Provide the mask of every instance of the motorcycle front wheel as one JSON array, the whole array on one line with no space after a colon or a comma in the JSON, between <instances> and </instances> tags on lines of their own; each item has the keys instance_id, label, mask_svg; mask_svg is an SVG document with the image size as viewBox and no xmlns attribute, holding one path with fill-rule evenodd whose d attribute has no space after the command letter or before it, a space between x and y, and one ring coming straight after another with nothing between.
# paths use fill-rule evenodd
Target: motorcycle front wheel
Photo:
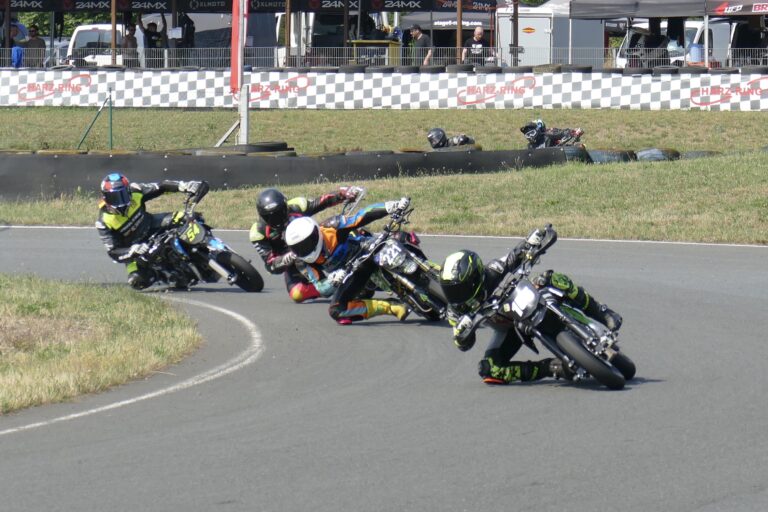
<instances>
[{"instance_id":1,"label":"motorcycle front wheel","mask_svg":"<svg viewBox=\"0 0 768 512\"><path fill-rule=\"evenodd\" d=\"M258 292L262 291L264 284L263 279L257 270L246 260L241 256L235 253L229 252L221 252L217 259L223 266L236 273L237 277L235 284L246 292Z\"/></svg>"},{"instance_id":2,"label":"motorcycle front wheel","mask_svg":"<svg viewBox=\"0 0 768 512\"><path fill-rule=\"evenodd\" d=\"M612 359L610 359L610 363L621 372L624 377L626 381L633 379L636 373L636 367L633 361L628 357L622 353L618 352L620 353L616 353Z\"/></svg>"},{"instance_id":3,"label":"motorcycle front wheel","mask_svg":"<svg viewBox=\"0 0 768 512\"><path fill-rule=\"evenodd\" d=\"M576 335L568 331L562 331L556 337L557 343L561 349L574 359L576 363L593 376L596 380L610 389L616 390L621 389L625 386L625 378L619 370L601 359L584 347Z\"/></svg>"}]
</instances>

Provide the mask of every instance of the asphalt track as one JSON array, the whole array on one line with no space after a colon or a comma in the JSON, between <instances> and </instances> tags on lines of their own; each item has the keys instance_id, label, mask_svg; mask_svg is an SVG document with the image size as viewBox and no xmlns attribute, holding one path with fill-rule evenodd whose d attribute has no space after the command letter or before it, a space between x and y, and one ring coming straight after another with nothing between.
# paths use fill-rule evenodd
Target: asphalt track
<instances>
[{"instance_id":1,"label":"asphalt track","mask_svg":"<svg viewBox=\"0 0 768 512\"><path fill-rule=\"evenodd\" d=\"M325 304L292 305L279 278L269 276L263 294L247 294L223 285L202 286L189 292L171 294L197 319L207 344L187 360L147 379L69 403L36 408L0 418L0 507L1 511L478 511L501 510L564 511L765 511L768 507L766 376L768 311L768 248L560 240L543 259L541 268L562 269L625 316L622 346L638 365L638 377L622 391L609 391L590 383L573 384L547 380L527 385L487 388L475 374L487 332L473 350L463 354L451 346L449 328L412 319L400 324L387 317L351 326L337 326L327 317ZM101 283L123 282L123 267L110 263L93 229L11 229L0 230L0 272L34 272L43 276ZM424 238L425 251L436 259L459 247L475 247L485 259L502 254L516 240L476 238ZM243 231L218 233L244 255L255 258ZM539 358L523 348L519 358Z\"/></svg>"}]
</instances>

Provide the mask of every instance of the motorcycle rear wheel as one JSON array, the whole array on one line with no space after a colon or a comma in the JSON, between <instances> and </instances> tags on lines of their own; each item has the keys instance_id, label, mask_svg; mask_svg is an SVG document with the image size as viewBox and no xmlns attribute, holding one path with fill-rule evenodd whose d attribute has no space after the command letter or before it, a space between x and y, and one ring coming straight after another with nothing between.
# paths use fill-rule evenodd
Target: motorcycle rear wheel
<instances>
[{"instance_id":1,"label":"motorcycle rear wheel","mask_svg":"<svg viewBox=\"0 0 768 512\"><path fill-rule=\"evenodd\" d=\"M629 381L633 379L636 373L636 367L633 361L628 357L622 353L616 353L610 361L613 366L621 372L624 377L625 381Z\"/></svg>"},{"instance_id":2,"label":"motorcycle rear wheel","mask_svg":"<svg viewBox=\"0 0 768 512\"><path fill-rule=\"evenodd\" d=\"M227 252L222 252L217 259L220 263L237 274L237 278L235 284L246 292L258 292L262 291L264 284L263 279L257 270L246 260L241 256L235 253Z\"/></svg>"},{"instance_id":3,"label":"motorcycle rear wheel","mask_svg":"<svg viewBox=\"0 0 768 512\"><path fill-rule=\"evenodd\" d=\"M601 359L584 347L576 335L567 330L559 333L556 338L557 342L561 349L574 359L578 365L583 368L599 382L610 389L617 390L622 389L626 382L624 377L619 370Z\"/></svg>"}]
</instances>

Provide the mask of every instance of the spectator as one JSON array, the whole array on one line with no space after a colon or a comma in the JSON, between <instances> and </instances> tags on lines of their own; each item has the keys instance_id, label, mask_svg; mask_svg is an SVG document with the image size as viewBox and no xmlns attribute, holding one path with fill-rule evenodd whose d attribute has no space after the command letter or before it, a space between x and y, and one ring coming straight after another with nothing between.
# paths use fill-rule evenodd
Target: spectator
<instances>
[{"instance_id":1,"label":"spectator","mask_svg":"<svg viewBox=\"0 0 768 512\"><path fill-rule=\"evenodd\" d=\"M431 38L422 32L420 25L415 24L410 27L410 34L413 42L414 56L416 64L425 66L429 65L432 57L432 43Z\"/></svg>"},{"instance_id":2,"label":"spectator","mask_svg":"<svg viewBox=\"0 0 768 512\"><path fill-rule=\"evenodd\" d=\"M6 41L5 36L0 40L2 43L2 48L11 48L15 46L20 46L23 39L23 35L14 21L10 26L10 42ZM5 27L0 27L1 28Z\"/></svg>"},{"instance_id":3,"label":"spectator","mask_svg":"<svg viewBox=\"0 0 768 512\"><path fill-rule=\"evenodd\" d=\"M33 24L28 27L28 33L29 37L25 45L26 48L24 62L27 67L33 67L38 68L43 67L44 58L45 58L46 43L38 34L38 29L37 25Z\"/></svg>"},{"instance_id":4,"label":"spectator","mask_svg":"<svg viewBox=\"0 0 768 512\"><path fill-rule=\"evenodd\" d=\"M483 36L484 35L484 31L482 27L475 27L473 37L467 39L464 43L464 47L462 53L462 62L468 64L472 64L476 66L480 65L484 65L487 57L492 57L493 53L489 43Z\"/></svg>"},{"instance_id":5,"label":"spectator","mask_svg":"<svg viewBox=\"0 0 768 512\"><path fill-rule=\"evenodd\" d=\"M126 67L139 67L138 55L137 50L138 46L138 42L135 35L136 29L136 25L126 25L126 32L123 38L121 46L123 50L123 62Z\"/></svg>"},{"instance_id":6,"label":"spectator","mask_svg":"<svg viewBox=\"0 0 768 512\"><path fill-rule=\"evenodd\" d=\"M162 67L163 57L162 49L167 48L167 24L164 13L161 14L162 20L162 30L158 32L156 23L150 21L145 28L142 19L142 13L139 13L138 20L138 25L144 36L144 48L148 56L147 61L147 67Z\"/></svg>"},{"instance_id":7,"label":"spectator","mask_svg":"<svg viewBox=\"0 0 768 512\"><path fill-rule=\"evenodd\" d=\"M3 52L2 59L1 65L6 66L10 65L16 68L22 67L23 53L23 35L18 27L15 23L11 23L9 33L10 37L2 39L2 48L11 48L10 56L10 60L7 60L9 54Z\"/></svg>"}]
</instances>

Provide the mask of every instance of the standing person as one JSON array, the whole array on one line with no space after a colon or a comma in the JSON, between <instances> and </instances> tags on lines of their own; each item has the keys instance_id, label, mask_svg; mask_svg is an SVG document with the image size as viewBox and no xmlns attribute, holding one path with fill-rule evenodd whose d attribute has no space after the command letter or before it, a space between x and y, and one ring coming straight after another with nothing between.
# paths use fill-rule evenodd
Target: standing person
<instances>
[{"instance_id":1,"label":"standing person","mask_svg":"<svg viewBox=\"0 0 768 512\"><path fill-rule=\"evenodd\" d=\"M296 257L289 249L283 237L290 220L304 216L310 216L346 201L354 201L364 190L359 187L340 187L338 190L313 199L298 197L287 200L283 193L274 188L265 189L260 193L257 202L258 221L251 226L249 239L263 260L267 271L273 274L283 273L288 294L293 301L299 303L322 296L330 296L333 292L333 288L320 286L320 290L301 274L294 265Z\"/></svg>"},{"instance_id":2,"label":"standing person","mask_svg":"<svg viewBox=\"0 0 768 512\"><path fill-rule=\"evenodd\" d=\"M410 34L413 42L414 58L417 65L428 66L431 61L433 51L431 38L422 32L420 25L415 24L410 27Z\"/></svg>"},{"instance_id":3,"label":"standing person","mask_svg":"<svg viewBox=\"0 0 768 512\"><path fill-rule=\"evenodd\" d=\"M138 42L135 35L136 29L135 25L131 24L126 26L126 32L123 38L121 46L123 50L123 64L128 68L139 67L138 55L137 50L138 46Z\"/></svg>"},{"instance_id":4,"label":"standing person","mask_svg":"<svg viewBox=\"0 0 768 512\"><path fill-rule=\"evenodd\" d=\"M28 27L29 37L25 45L26 49L25 53L24 62L25 66L30 67L35 67L39 68L43 66L46 48L46 44L44 40L38 36L39 31L37 25L33 24Z\"/></svg>"},{"instance_id":5,"label":"standing person","mask_svg":"<svg viewBox=\"0 0 768 512\"><path fill-rule=\"evenodd\" d=\"M116 262L125 264L128 274L128 284L133 288L138 290L146 288L156 281L156 277L151 269L146 267L140 257L149 250L147 241L152 234L156 233L170 225L173 219L173 213L169 212L152 214L147 212L145 202L169 192L181 192L196 196L193 200L198 201L208 193L209 185L204 181L177 181L165 180L159 183L132 183L123 175L117 172L112 172L105 177L101 183L101 199L99 203L99 214L95 225L101 239L107 249L108 255ZM183 287L188 283L176 283L178 287Z\"/></svg>"},{"instance_id":6,"label":"standing person","mask_svg":"<svg viewBox=\"0 0 768 512\"><path fill-rule=\"evenodd\" d=\"M467 39L464 43L464 47L462 51L462 62L466 64L472 64L476 66L484 65L487 57L492 57L493 53L489 42L484 37L484 31L482 27L475 27L473 36Z\"/></svg>"},{"instance_id":7,"label":"standing person","mask_svg":"<svg viewBox=\"0 0 768 512\"><path fill-rule=\"evenodd\" d=\"M167 48L167 24L164 13L161 14L162 22L162 30L158 32L156 23L150 21L145 28L142 19L142 13L138 14L138 25L144 36L144 47L149 57L147 60L147 67L152 67L157 68L162 67L162 49Z\"/></svg>"}]
</instances>

